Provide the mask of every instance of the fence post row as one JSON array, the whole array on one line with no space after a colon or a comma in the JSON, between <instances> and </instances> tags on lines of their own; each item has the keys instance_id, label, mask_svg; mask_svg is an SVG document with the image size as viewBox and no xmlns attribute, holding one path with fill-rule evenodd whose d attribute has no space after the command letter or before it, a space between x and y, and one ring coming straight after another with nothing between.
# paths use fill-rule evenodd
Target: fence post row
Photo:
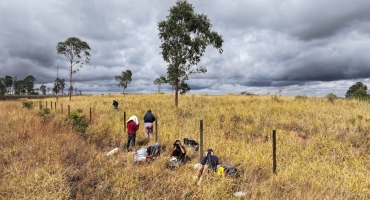
<instances>
[{"instance_id":1,"label":"fence post row","mask_svg":"<svg viewBox=\"0 0 370 200\"><path fill-rule=\"evenodd\" d=\"M273 130L272 136L273 138L273 153L272 151L273 155L273 173L276 174L277 165L276 162L276 130Z\"/></svg>"},{"instance_id":2,"label":"fence post row","mask_svg":"<svg viewBox=\"0 0 370 200\"><path fill-rule=\"evenodd\" d=\"M199 146L200 150L200 160L202 159L203 155L203 120L200 120L200 148Z\"/></svg>"}]
</instances>

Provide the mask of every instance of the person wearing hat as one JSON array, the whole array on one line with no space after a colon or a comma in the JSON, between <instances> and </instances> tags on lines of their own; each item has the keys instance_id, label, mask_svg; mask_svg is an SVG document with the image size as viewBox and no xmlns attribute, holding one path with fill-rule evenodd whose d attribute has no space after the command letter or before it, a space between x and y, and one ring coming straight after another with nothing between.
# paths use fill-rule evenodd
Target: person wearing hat
<instances>
[{"instance_id":1,"label":"person wearing hat","mask_svg":"<svg viewBox=\"0 0 370 200\"><path fill-rule=\"evenodd\" d=\"M217 165L219 165L219 161L218 157L214 155L214 153L212 149L208 149L206 154L207 155L202 158L200 165L197 166L197 169L196 176L194 176L194 180L196 181L199 186L202 180L202 175L203 175L208 171L209 167L210 167L215 173L217 169Z\"/></svg>"},{"instance_id":2,"label":"person wearing hat","mask_svg":"<svg viewBox=\"0 0 370 200\"><path fill-rule=\"evenodd\" d=\"M127 140L126 147L127 151L135 150L134 149L135 147L136 133L139 128L139 123L138 118L134 115L128 119L126 123L127 131ZM131 144L132 149L130 149L130 142Z\"/></svg>"}]
</instances>

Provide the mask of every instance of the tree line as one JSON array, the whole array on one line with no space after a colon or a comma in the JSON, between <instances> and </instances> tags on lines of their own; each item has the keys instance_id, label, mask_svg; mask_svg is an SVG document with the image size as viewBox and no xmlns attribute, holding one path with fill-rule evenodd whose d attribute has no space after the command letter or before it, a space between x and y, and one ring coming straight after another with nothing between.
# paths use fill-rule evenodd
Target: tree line
<instances>
[{"instance_id":1,"label":"tree line","mask_svg":"<svg viewBox=\"0 0 370 200\"><path fill-rule=\"evenodd\" d=\"M64 94L65 85L65 81L64 79L56 78L55 82L54 83L54 87L51 89L42 84L39 88L35 88L35 83L36 79L34 76L30 75L22 80L16 78L18 77L14 77L7 75L4 77L0 77L0 94L1 96L6 95L24 95L39 94L41 91L41 94L46 95L47 93L50 94L50 89L53 95L54 94ZM76 94L77 92L77 87L75 92Z\"/></svg>"}]
</instances>

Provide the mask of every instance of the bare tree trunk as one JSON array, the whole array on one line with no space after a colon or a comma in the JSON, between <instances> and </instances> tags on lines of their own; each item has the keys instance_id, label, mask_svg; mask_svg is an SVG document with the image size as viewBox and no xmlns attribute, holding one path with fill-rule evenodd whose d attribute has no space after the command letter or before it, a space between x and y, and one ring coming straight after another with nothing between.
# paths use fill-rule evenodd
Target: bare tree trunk
<instances>
[{"instance_id":1,"label":"bare tree trunk","mask_svg":"<svg viewBox=\"0 0 370 200\"><path fill-rule=\"evenodd\" d=\"M175 106L178 107L178 84L174 87L176 87L175 90Z\"/></svg>"},{"instance_id":2,"label":"bare tree trunk","mask_svg":"<svg viewBox=\"0 0 370 200\"><path fill-rule=\"evenodd\" d=\"M72 71L73 73L72 68L72 62L71 60L70 67L70 80L69 95L69 101L71 101L72 89Z\"/></svg>"},{"instance_id":3,"label":"bare tree trunk","mask_svg":"<svg viewBox=\"0 0 370 200\"><path fill-rule=\"evenodd\" d=\"M179 83L179 77L178 73L179 75L178 71L178 69L179 71L178 66L176 72L177 72L176 74L175 89L175 106L178 107L178 97Z\"/></svg>"}]
</instances>

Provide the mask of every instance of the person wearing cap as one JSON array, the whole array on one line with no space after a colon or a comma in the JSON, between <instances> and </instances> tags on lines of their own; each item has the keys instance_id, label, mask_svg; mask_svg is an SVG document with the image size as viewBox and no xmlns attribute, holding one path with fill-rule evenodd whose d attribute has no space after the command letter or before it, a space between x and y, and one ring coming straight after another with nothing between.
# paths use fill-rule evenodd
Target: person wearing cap
<instances>
[{"instance_id":1,"label":"person wearing cap","mask_svg":"<svg viewBox=\"0 0 370 200\"><path fill-rule=\"evenodd\" d=\"M135 147L136 133L139 128L139 123L138 118L134 115L127 120L126 125L127 129L127 133L128 137L127 138L127 142L126 147L127 151L131 151L130 146L130 141L133 149Z\"/></svg>"},{"instance_id":2,"label":"person wearing cap","mask_svg":"<svg viewBox=\"0 0 370 200\"><path fill-rule=\"evenodd\" d=\"M203 157L199 166L197 166L196 176L195 174L194 179L196 181L199 186L202 180L202 175L204 175L208 170L210 167L215 173L217 169L217 165L219 165L219 161L218 157L214 155L214 153L212 149L208 149L206 154L207 155Z\"/></svg>"},{"instance_id":3,"label":"person wearing cap","mask_svg":"<svg viewBox=\"0 0 370 200\"><path fill-rule=\"evenodd\" d=\"M144 116L144 124L146 136L146 138L152 137L153 131L153 123L156 119L152 113L151 109L150 111L149 109Z\"/></svg>"},{"instance_id":4,"label":"person wearing cap","mask_svg":"<svg viewBox=\"0 0 370 200\"><path fill-rule=\"evenodd\" d=\"M171 159L169 164L170 166L171 167L178 166L183 163L185 159L186 153L185 147L181 144L180 140L176 140L173 145L174 147L170 155Z\"/></svg>"}]
</instances>

